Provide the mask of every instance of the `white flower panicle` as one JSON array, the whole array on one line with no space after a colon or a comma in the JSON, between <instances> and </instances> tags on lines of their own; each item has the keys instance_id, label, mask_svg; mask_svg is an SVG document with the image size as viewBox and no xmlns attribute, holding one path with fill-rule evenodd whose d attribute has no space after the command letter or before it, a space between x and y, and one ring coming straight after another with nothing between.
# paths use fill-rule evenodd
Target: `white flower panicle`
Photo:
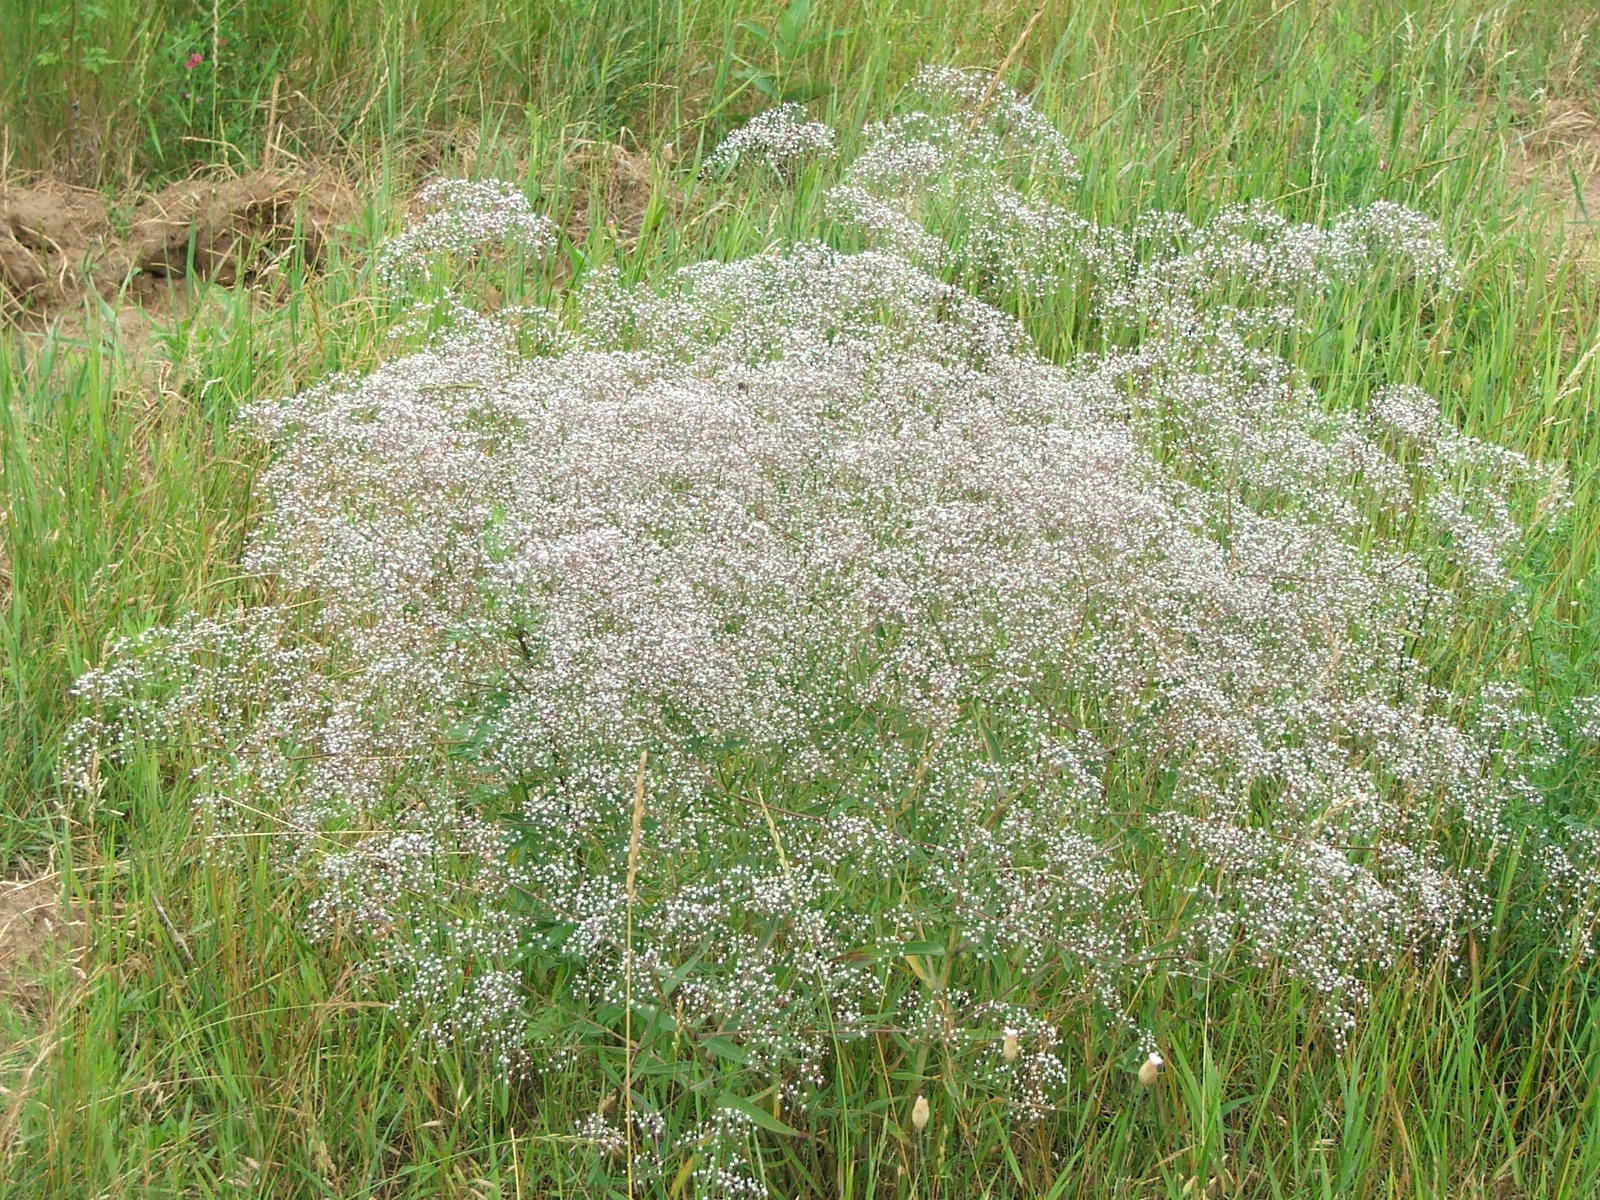
<instances>
[{"instance_id":1,"label":"white flower panicle","mask_svg":"<svg viewBox=\"0 0 1600 1200\"><path fill-rule=\"evenodd\" d=\"M1177 213L1147 212L1129 229L1105 228L1078 214L1067 197L1080 176L1076 159L1062 135L1014 90L979 72L929 67L912 84L919 108L867 128L865 146L829 195L832 215L859 228L873 244L929 267L951 267L978 284L1042 296L1093 284L1096 315L1103 320L1216 322L1238 329L1270 328L1292 319L1294 300L1307 292L1385 263L1439 287L1453 287L1457 272L1431 218L1384 200L1345 215L1328 228L1290 222L1261 203L1230 208L1201 228ZM1227 305L1248 304L1249 314L1225 312Z\"/></svg>"},{"instance_id":2,"label":"white flower panicle","mask_svg":"<svg viewBox=\"0 0 1600 1200\"><path fill-rule=\"evenodd\" d=\"M806 120L802 105L790 102L763 112L728 135L705 160L705 169L715 172L725 171L744 162L755 161L774 168L785 168L803 159L831 157L835 152L835 130L820 122Z\"/></svg>"},{"instance_id":3,"label":"white flower panicle","mask_svg":"<svg viewBox=\"0 0 1600 1200\"><path fill-rule=\"evenodd\" d=\"M867 128L865 149L846 166L842 181L830 192L829 209L836 218L860 227L873 244L931 268L952 259L1005 282L1042 290L1044 279L1057 269L1061 249L1091 229L1088 223L1033 193L1056 194L1078 180L1077 161L1060 132L1011 88L982 73L945 68L924 68L911 87L920 107ZM959 247L949 240L960 229Z\"/></svg>"},{"instance_id":4,"label":"white flower panicle","mask_svg":"<svg viewBox=\"0 0 1600 1200\"><path fill-rule=\"evenodd\" d=\"M495 180L438 179L425 186L416 197L420 216L404 232L387 242L377 253L376 267L380 277L392 282L402 282L413 275L426 272L437 256L515 242L536 254L555 247L557 228L548 218L533 211L524 193L512 183Z\"/></svg>"},{"instance_id":5,"label":"white flower panicle","mask_svg":"<svg viewBox=\"0 0 1600 1200\"><path fill-rule=\"evenodd\" d=\"M1574 724L1577 737L1587 742L1600 743L1600 694L1576 698L1569 706L1570 716Z\"/></svg>"}]
</instances>

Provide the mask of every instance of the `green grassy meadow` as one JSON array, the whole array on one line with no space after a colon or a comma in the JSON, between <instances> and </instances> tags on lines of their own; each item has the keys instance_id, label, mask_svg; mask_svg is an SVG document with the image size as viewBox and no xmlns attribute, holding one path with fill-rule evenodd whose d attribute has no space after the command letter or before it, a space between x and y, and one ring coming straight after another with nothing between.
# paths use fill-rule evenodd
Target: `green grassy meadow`
<instances>
[{"instance_id":1,"label":"green grassy meadow","mask_svg":"<svg viewBox=\"0 0 1600 1200\"><path fill-rule=\"evenodd\" d=\"M82 955L55 954L0 996L0 1197L598 1197L630 1194L625 1164L576 1155L573 1123L601 1101L583 1072L541 1074L537 1087L498 1082L471 1057L424 1044L338 946L308 942L296 920L303 901L252 845L231 865L200 857L186 774L146 763L86 797L60 775L74 681L120 637L191 611L223 612L271 588L238 567L260 454L233 426L239 407L393 355L369 254L432 173L513 179L564 228L561 271L493 285L557 307L581 275L613 264L638 281L705 258L731 259L832 230L817 182L717 192L695 167L727 131L782 97L798 98L849 145L925 61L1000 70L1066 133L1081 162L1080 212L1111 225L1159 207L1202 219L1235 201L1260 199L1301 221L1387 198L1437 217L1464 276L1460 290L1428 312L1356 285L1330 292L1297 359L1330 402L1356 404L1377 379L1417 382L1463 430L1566 468L1572 519L1518 565L1528 619L1452 647L1438 671L1461 687L1496 670L1562 707L1600 678L1600 246L1600 12L1584 0L1492 4L1441 0L1085 0L1084 4L967 0L814 0L803 19L748 0L305 0L46 0L0 5L0 181L50 176L122 201L203 169L246 173L268 157L335 170L360 198L320 264L282 255L250 287L207 287L135 346L93 300L48 328L0 331L0 873L18 881L48 873L85 931ZM1345 1047L1307 1035L1301 997L1289 984L1223 1000L1180 971L1152 971L1136 1008L1162 1016L1166 1072L1143 1090L1085 1019L1066 1101L1051 1119L1022 1126L965 1099L961 1077L890 1039L840 1055L825 1110L764 1169L773 1196L1068 1197L1584 1198L1600 1195L1600 966L1573 937L1532 924L1506 863L1499 910L1457 959L1397 966ZM1545 789L1574 820L1593 820L1600 795L1600 754L1591 742L1550 766ZM1077 316L1044 305L1018 313L1047 355L1083 349ZM905 1123L909 1096L937 1097L936 1123L920 1136ZM688 1177L636 1195L694 1195Z\"/></svg>"}]
</instances>

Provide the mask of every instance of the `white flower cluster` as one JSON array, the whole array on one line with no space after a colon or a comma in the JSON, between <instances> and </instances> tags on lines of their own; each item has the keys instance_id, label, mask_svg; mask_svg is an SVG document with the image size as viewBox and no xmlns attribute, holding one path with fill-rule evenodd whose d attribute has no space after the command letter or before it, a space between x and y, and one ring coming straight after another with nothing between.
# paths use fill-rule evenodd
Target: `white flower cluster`
<instances>
[{"instance_id":1,"label":"white flower cluster","mask_svg":"<svg viewBox=\"0 0 1600 1200\"><path fill-rule=\"evenodd\" d=\"M376 268L381 278L395 283L428 271L436 256L514 242L537 254L555 246L557 227L547 218L533 211L522 191L512 183L494 180L437 179L425 186L416 197L420 215L404 232L387 242L377 254Z\"/></svg>"},{"instance_id":2,"label":"white flower cluster","mask_svg":"<svg viewBox=\"0 0 1600 1200\"><path fill-rule=\"evenodd\" d=\"M1078 181L1077 161L1062 134L1013 89L980 72L932 67L922 70L911 87L916 109L868 127L865 148L848 166L841 181L829 194L829 209L836 218L862 228L873 244L931 268L949 261L983 277L1040 291L1059 271L1061 253L1093 233L1093 227L1064 207L1034 197L1037 190L1055 193Z\"/></svg>"},{"instance_id":3,"label":"white flower cluster","mask_svg":"<svg viewBox=\"0 0 1600 1200\"><path fill-rule=\"evenodd\" d=\"M1600 694L1576 698L1569 706L1570 716L1574 723L1577 737L1583 741L1600 743Z\"/></svg>"},{"instance_id":4,"label":"white flower cluster","mask_svg":"<svg viewBox=\"0 0 1600 1200\"><path fill-rule=\"evenodd\" d=\"M1280 323L1306 291L1389 264L1442 287L1451 286L1457 275L1433 220L1385 200L1346 215L1329 228L1290 222L1261 203L1228 209L1202 228L1175 213L1148 212L1130 229L1103 228L1079 214L1065 197L1080 176L1077 161L1062 135L1014 90L979 72L927 67L911 85L919 108L867 128L866 144L829 196L832 215L864 232L871 243L929 267L952 268L974 283L1043 295L1091 284L1097 317L1111 322L1193 319L1199 300L1213 308L1249 304L1251 315L1222 313L1221 320L1239 330Z\"/></svg>"},{"instance_id":5,"label":"white flower cluster","mask_svg":"<svg viewBox=\"0 0 1600 1200\"><path fill-rule=\"evenodd\" d=\"M1430 657L1480 609L1462 579L1505 574L1528 491L1549 483L1522 458L1454 435L1414 390L1378 392L1367 414L1334 414L1260 333L1259 310L1292 309L1319 270L1378 270L1373 243L1433 278L1448 276L1418 218L1374 209L1314 232L1255 211L1198 229L1165 217L1125 236L1175 247L1098 264L1102 320L1140 317L1126 348L1061 364L1042 358L1013 318L892 251L846 254L811 245L731 263L701 262L647 288L592 276L567 336L543 357L513 353L492 323L249 414L272 454L247 564L297 601L136 638L82 682L84 761L113 763L129 737L205 745L205 809L223 831L266 816L286 837L285 868L319 881L313 928L363 934L437 1037L480 1041L503 1067L582 1061L586 1021L553 1028L533 1016L546 986L618 1030L631 1003L637 1066L674 1058L709 1079L779 1080L787 1120L803 1120L837 1045L890 1030L982 1057L975 1074L1026 1116L1044 1112L1065 1074L1059 1040L1035 1006L1098 1005L1110 1022L1174 932L1192 970L1273 970L1307 987L1336 1031L1357 1019L1370 972L1450 939L1482 912L1478 869L1531 793L1514 735L1528 698L1503 688L1488 703L1441 687ZM967 107L896 120L846 172L863 193L904 201L923 144L953 179L1023 156L1070 175L1070 152L1023 100L974 76L938 74L924 84ZM755 1136L721 1108L684 1143L735 1142ZM392 257L450 242L451 221L431 215ZM1426 521L1450 532L1437 556L1410 548ZM545 226L522 215L499 227L547 245ZM622 1134L598 1117L589 1135L613 1149ZM971 219L1000 212L990 192Z\"/></svg>"},{"instance_id":6,"label":"white flower cluster","mask_svg":"<svg viewBox=\"0 0 1600 1200\"><path fill-rule=\"evenodd\" d=\"M728 135L705 160L705 169L721 173L745 161L757 161L775 168L785 168L801 159L831 156L835 151L835 132L831 127L820 122L806 120L804 110L800 104L789 102L762 112Z\"/></svg>"}]
</instances>

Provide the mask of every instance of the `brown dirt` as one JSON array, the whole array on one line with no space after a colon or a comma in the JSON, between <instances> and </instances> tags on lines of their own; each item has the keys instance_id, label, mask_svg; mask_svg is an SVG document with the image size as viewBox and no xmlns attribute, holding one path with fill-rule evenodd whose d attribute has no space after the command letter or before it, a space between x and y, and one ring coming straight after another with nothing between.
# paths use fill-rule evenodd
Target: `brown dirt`
<instances>
[{"instance_id":1,"label":"brown dirt","mask_svg":"<svg viewBox=\"0 0 1600 1200\"><path fill-rule=\"evenodd\" d=\"M36 326L96 295L123 311L169 306L175 280L208 280L226 286L255 280L298 247L312 267L322 261L332 229L355 212L354 192L332 173L296 169L289 172L257 171L224 181L188 180L173 185L137 204L121 236L101 195L50 180L0 189L0 319Z\"/></svg>"},{"instance_id":2,"label":"brown dirt","mask_svg":"<svg viewBox=\"0 0 1600 1200\"><path fill-rule=\"evenodd\" d=\"M86 946L85 923L73 917L62 903L60 876L52 874L25 881L0 881L0 1003L36 1010L45 999L44 972L64 956L75 964Z\"/></svg>"},{"instance_id":3,"label":"brown dirt","mask_svg":"<svg viewBox=\"0 0 1600 1200\"><path fill-rule=\"evenodd\" d=\"M7 189L0 193L0 305L30 304L47 311L59 307L82 293L85 273L92 269L93 256L106 245L111 233L103 203L97 194L48 180L34 187Z\"/></svg>"}]
</instances>

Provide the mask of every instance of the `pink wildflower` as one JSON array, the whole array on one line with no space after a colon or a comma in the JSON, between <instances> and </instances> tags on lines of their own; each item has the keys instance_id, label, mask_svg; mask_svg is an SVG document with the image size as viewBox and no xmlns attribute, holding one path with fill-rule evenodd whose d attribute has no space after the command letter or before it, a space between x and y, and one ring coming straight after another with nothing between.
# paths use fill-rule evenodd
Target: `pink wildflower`
<instances>
[{"instance_id":1,"label":"pink wildflower","mask_svg":"<svg viewBox=\"0 0 1600 1200\"><path fill-rule=\"evenodd\" d=\"M191 71L200 65L204 60L203 54L195 51L188 59L185 64L185 69Z\"/></svg>"}]
</instances>

